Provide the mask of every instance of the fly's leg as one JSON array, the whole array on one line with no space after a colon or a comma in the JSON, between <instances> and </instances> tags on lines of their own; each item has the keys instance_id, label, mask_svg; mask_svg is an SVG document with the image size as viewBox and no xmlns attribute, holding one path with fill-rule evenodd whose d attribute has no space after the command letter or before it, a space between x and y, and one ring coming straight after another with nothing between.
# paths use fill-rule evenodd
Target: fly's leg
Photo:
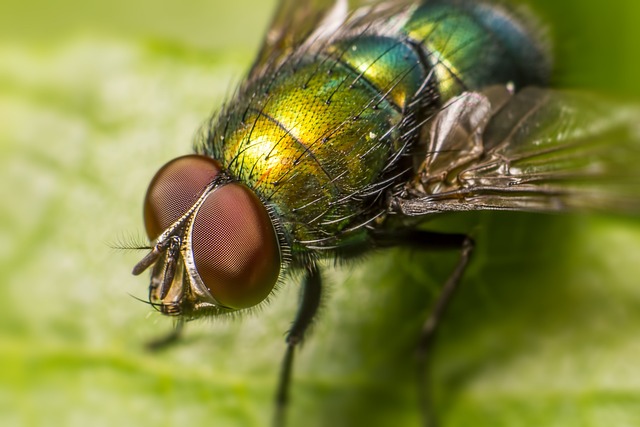
<instances>
[{"instance_id":1,"label":"fly's leg","mask_svg":"<svg viewBox=\"0 0 640 427\"><path fill-rule=\"evenodd\" d=\"M282 363L275 400L276 407L273 426L280 427L285 425L285 416L286 408L289 398L289 389L293 365L294 354L296 346L302 342L306 331L312 322L317 312L321 299L322 285L320 272L316 264L313 263L307 267L302 286L300 302L297 313L291 328L286 337L286 342L287 348Z\"/></svg>"},{"instance_id":2,"label":"fly's leg","mask_svg":"<svg viewBox=\"0 0 640 427\"><path fill-rule=\"evenodd\" d=\"M391 247L395 246L408 247L423 250L437 250L456 249L460 250L460 257L453 271L447 280L431 311L429 316L423 326L417 346L417 368L418 396L420 406L423 413L424 426L433 427L437 424L432 405L432 400L428 388L429 383L427 375L428 371L429 358L433 349L438 327L457 288L470 259L474 244L472 239L464 234L455 234L437 233L419 230L410 230L400 233L396 232L392 233L378 232L372 236L378 247Z\"/></svg>"},{"instance_id":3,"label":"fly's leg","mask_svg":"<svg viewBox=\"0 0 640 427\"><path fill-rule=\"evenodd\" d=\"M428 388L429 382L428 375L428 366L438 328L459 284L470 259L473 248L473 241L467 237L463 241L459 260L453 271L447 280L426 321L423 326L417 348L417 367L418 395L420 407L422 408L424 424L427 427L435 427L437 423L431 397Z\"/></svg>"},{"instance_id":4,"label":"fly's leg","mask_svg":"<svg viewBox=\"0 0 640 427\"><path fill-rule=\"evenodd\" d=\"M155 351L163 350L172 345L178 341L182 335L183 330L185 321L181 316L175 323L173 330L168 334L159 338L153 340L145 344L146 350Z\"/></svg>"}]
</instances>

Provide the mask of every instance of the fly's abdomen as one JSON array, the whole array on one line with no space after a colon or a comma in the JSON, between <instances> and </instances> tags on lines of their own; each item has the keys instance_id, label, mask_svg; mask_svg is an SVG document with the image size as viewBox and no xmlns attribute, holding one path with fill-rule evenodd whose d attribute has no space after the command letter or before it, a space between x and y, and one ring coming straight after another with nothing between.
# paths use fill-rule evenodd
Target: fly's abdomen
<instances>
[{"instance_id":1,"label":"fly's abdomen","mask_svg":"<svg viewBox=\"0 0 640 427\"><path fill-rule=\"evenodd\" d=\"M550 65L546 50L534 31L497 6L480 2L466 1L438 1L428 1L418 7L403 27L402 33L412 41L423 47L426 58L432 70L441 99L445 100L467 90L475 90L494 84L513 83L517 89L526 85L541 85L547 83Z\"/></svg>"},{"instance_id":2,"label":"fly's abdomen","mask_svg":"<svg viewBox=\"0 0 640 427\"><path fill-rule=\"evenodd\" d=\"M401 111L429 77L431 67L421 56L421 51L411 44L411 40L403 37L393 37L377 35L361 35L337 41L327 48L326 52L334 58L352 69L359 80L365 81L375 88L376 96L386 99Z\"/></svg>"},{"instance_id":3,"label":"fly's abdomen","mask_svg":"<svg viewBox=\"0 0 640 427\"><path fill-rule=\"evenodd\" d=\"M495 5L469 1L447 1L437 0L425 2L406 16L396 32L379 31L384 34L357 34L333 43L326 50L353 68L374 86L388 99L400 108L405 108L408 102L417 95L430 98L425 103L437 106L465 91L477 90L490 85L512 83L516 89L528 85L545 85L548 79L549 60L541 42L535 38L534 32Z\"/></svg>"},{"instance_id":4,"label":"fly's abdomen","mask_svg":"<svg viewBox=\"0 0 640 427\"><path fill-rule=\"evenodd\" d=\"M365 222L382 210L381 193L402 173L403 159L420 136L420 128L446 100L467 90L476 90L489 85L511 83L516 87L545 83L548 66L544 53L529 31L497 7L469 1L438 1L426 1L397 16L363 25L348 23L336 35L304 45L245 84L240 94L218 118L207 150L240 180L251 186L261 198L275 207L296 242L319 241Z\"/></svg>"}]
</instances>

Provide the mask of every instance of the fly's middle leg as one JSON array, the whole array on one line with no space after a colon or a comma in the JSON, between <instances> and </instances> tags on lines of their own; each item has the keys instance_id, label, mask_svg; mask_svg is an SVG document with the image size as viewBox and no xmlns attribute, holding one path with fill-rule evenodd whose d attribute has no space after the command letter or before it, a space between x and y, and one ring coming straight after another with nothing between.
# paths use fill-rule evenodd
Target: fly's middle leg
<instances>
[{"instance_id":1,"label":"fly's middle leg","mask_svg":"<svg viewBox=\"0 0 640 427\"><path fill-rule=\"evenodd\" d=\"M432 399L429 392L429 383L428 372L429 358L432 353L437 332L447 309L451 302L470 259L474 246L473 242L470 238L466 237L462 243L460 255L459 259L454 269L448 278L432 308L429 315L422 328L417 347L417 370L418 392L419 403L423 413L423 422L426 427L436 427L437 421L432 403Z\"/></svg>"},{"instance_id":2,"label":"fly's middle leg","mask_svg":"<svg viewBox=\"0 0 640 427\"><path fill-rule=\"evenodd\" d=\"M473 240L465 234L457 234L437 233L419 230L410 230L403 233L380 233L373 236L378 247L391 247L395 246L406 247L423 250L448 250L455 249L460 250L460 255L457 263L440 292L422 328L416 349L418 401L423 414L423 423L425 427L436 427L437 421L429 390L428 367L438 329L449 305L458 287L464 272L470 260L474 245Z\"/></svg>"}]
</instances>

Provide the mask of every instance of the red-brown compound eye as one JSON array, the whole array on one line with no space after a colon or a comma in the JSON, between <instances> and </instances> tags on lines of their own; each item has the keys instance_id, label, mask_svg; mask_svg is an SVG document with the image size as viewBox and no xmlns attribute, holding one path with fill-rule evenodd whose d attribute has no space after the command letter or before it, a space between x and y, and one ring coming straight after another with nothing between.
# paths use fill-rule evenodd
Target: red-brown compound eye
<instances>
[{"instance_id":1,"label":"red-brown compound eye","mask_svg":"<svg viewBox=\"0 0 640 427\"><path fill-rule=\"evenodd\" d=\"M280 269L280 255L278 239L265 206L251 190L242 184L232 183L219 188L209 194L199 209L194 220L191 239L194 262L201 279L215 299L224 306L236 309L251 307L259 303L267 297L277 281Z\"/></svg>"},{"instance_id":2,"label":"red-brown compound eye","mask_svg":"<svg viewBox=\"0 0 640 427\"><path fill-rule=\"evenodd\" d=\"M153 241L172 224L187 212L199 198L207 186L221 170L219 163L208 157L196 155L189 155L174 159L166 164L157 172L148 188L144 203L144 219L147 235Z\"/></svg>"}]
</instances>

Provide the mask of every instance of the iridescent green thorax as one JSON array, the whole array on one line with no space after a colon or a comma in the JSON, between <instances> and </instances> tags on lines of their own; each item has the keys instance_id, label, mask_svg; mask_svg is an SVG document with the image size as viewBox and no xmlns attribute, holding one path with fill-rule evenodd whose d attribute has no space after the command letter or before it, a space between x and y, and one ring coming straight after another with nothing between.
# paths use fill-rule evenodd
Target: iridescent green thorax
<instances>
[{"instance_id":1,"label":"iridescent green thorax","mask_svg":"<svg viewBox=\"0 0 640 427\"><path fill-rule=\"evenodd\" d=\"M254 189L259 196L273 205L288 225L296 240L309 240L325 237L324 233L335 234L348 225L358 211L362 209L362 198L357 197L379 177L390 155L400 148L393 144L399 139L396 132L392 130L401 120L402 114L378 94L377 89L364 80L357 81L357 74L342 64L329 58L304 57L282 68L275 76L269 75L258 81L250 89L255 96L235 105L226 113L225 133L216 135L214 155L238 178Z\"/></svg>"},{"instance_id":2,"label":"iridescent green thorax","mask_svg":"<svg viewBox=\"0 0 640 427\"><path fill-rule=\"evenodd\" d=\"M489 85L513 83L516 88L529 84L543 84L546 78L547 66L544 53L526 30L498 8L468 1L431 1L415 8L391 33L384 22L361 29L346 27L343 34L304 47L245 84L239 94L220 115L201 151L219 160L229 173L248 185L279 215L295 249L311 246L337 246L351 237L349 231L379 214L384 208L384 190L395 183L393 177L400 176L408 162L403 162L422 134L420 128L446 100L467 90L476 90Z\"/></svg>"}]
</instances>

